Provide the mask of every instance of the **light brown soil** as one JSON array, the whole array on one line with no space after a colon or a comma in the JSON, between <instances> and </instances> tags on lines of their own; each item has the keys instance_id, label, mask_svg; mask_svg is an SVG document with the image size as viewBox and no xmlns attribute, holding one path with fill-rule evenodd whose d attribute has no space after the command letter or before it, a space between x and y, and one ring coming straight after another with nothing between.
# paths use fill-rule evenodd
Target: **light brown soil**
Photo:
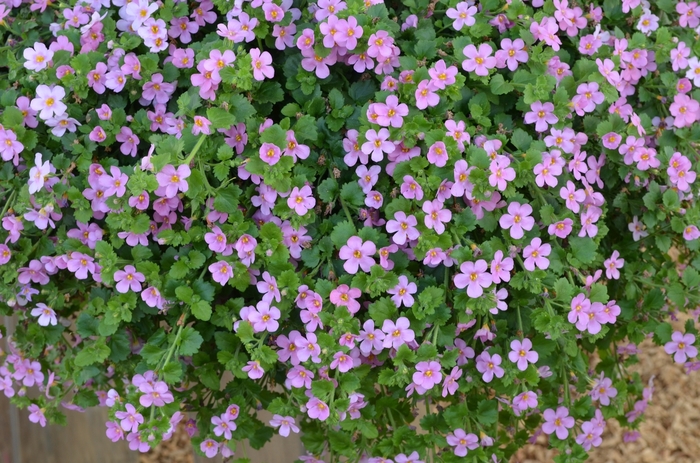
<instances>
[{"instance_id":1,"label":"light brown soil","mask_svg":"<svg viewBox=\"0 0 700 463\"><path fill-rule=\"evenodd\" d=\"M655 373L655 391L639 430L641 435L637 442L623 443L623 431L617 423L612 420L608 421L601 446L591 451L589 462L594 463L696 463L700 461L700 382L700 372L686 374L682 365L673 363L672 358L660 347L654 346L651 342L647 341L641 345L640 362L629 370L639 372L645 382ZM542 436L537 444L522 449L510 463L540 463L551 462L556 454L548 448L546 436Z\"/></svg>"}]
</instances>

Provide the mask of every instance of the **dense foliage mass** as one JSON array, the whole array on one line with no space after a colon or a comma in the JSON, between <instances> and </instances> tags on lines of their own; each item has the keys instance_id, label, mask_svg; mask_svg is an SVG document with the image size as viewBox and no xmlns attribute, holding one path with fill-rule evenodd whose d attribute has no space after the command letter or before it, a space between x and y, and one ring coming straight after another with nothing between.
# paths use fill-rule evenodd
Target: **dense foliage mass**
<instances>
[{"instance_id":1,"label":"dense foliage mass","mask_svg":"<svg viewBox=\"0 0 700 463\"><path fill-rule=\"evenodd\" d=\"M0 266L2 313L17 320L0 368L0 389L39 424L64 421L63 409L109 406L106 436L143 453L168 437L183 419L199 453L231 457L242 439L258 449L275 434L301 433L307 461L398 462L506 461L520 447L545 432L562 462L580 461L600 443L607 419L615 419L632 430L625 437L632 440L654 388L626 371L647 336L690 370L698 369L694 319L675 332L668 320L700 306L700 208L697 204L700 131L700 7L697 2L627 0L577 1L335 0L70 1L2 0L0 60L0 199Z\"/></svg>"}]
</instances>

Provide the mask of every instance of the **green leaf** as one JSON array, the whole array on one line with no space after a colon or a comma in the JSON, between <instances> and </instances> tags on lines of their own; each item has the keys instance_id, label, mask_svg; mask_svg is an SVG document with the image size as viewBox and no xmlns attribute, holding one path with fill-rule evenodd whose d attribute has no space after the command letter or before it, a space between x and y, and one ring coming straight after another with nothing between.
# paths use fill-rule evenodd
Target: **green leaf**
<instances>
[{"instance_id":1,"label":"green leaf","mask_svg":"<svg viewBox=\"0 0 700 463\"><path fill-rule=\"evenodd\" d=\"M198 352L203 340L202 336L193 328L188 326L184 328L181 334L179 341L179 351L180 355L188 356L196 354Z\"/></svg>"},{"instance_id":2,"label":"green leaf","mask_svg":"<svg viewBox=\"0 0 700 463\"><path fill-rule=\"evenodd\" d=\"M101 363L105 361L110 354L111 350L106 344L104 338L98 338L98 339L83 346L76 356L74 361L76 366L83 367L96 363Z\"/></svg>"},{"instance_id":3,"label":"green leaf","mask_svg":"<svg viewBox=\"0 0 700 463\"><path fill-rule=\"evenodd\" d=\"M436 308L443 304L445 297L444 289L434 286L426 288L418 295L418 304L414 304L413 308L413 312L416 319L421 320L427 316L434 314Z\"/></svg>"},{"instance_id":4,"label":"green leaf","mask_svg":"<svg viewBox=\"0 0 700 463\"><path fill-rule=\"evenodd\" d=\"M191 310L193 315L199 320L208 321L211 317L212 312L212 308L210 304L205 301L201 300L191 305Z\"/></svg>"},{"instance_id":5,"label":"green leaf","mask_svg":"<svg viewBox=\"0 0 700 463\"><path fill-rule=\"evenodd\" d=\"M351 98L359 105L363 105L373 97L376 91L376 87L372 80L363 80L361 81L355 82L351 85L348 93Z\"/></svg>"},{"instance_id":6,"label":"green leaf","mask_svg":"<svg viewBox=\"0 0 700 463\"><path fill-rule=\"evenodd\" d=\"M654 339L656 343L660 345L667 343L671 341L671 336L673 331L673 327L669 323L665 322L659 324L654 331Z\"/></svg>"},{"instance_id":7,"label":"green leaf","mask_svg":"<svg viewBox=\"0 0 700 463\"><path fill-rule=\"evenodd\" d=\"M692 267L687 267L683 274L682 279L683 283L685 284L687 288L692 288L700 285L700 273Z\"/></svg>"},{"instance_id":8,"label":"green leaf","mask_svg":"<svg viewBox=\"0 0 700 463\"><path fill-rule=\"evenodd\" d=\"M496 74L491 78L490 85L491 91L496 95L500 95L508 93L514 90L513 86L510 82L506 82L502 74Z\"/></svg>"},{"instance_id":9,"label":"green leaf","mask_svg":"<svg viewBox=\"0 0 700 463\"><path fill-rule=\"evenodd\" d=\"M364 207L365 194L363 193L361 188L357 182L348 182L342 186L340 195L343 200L349 203L359 207Z\"/></svg>"},{"instance_id":10,"label":"green leaf","mask_svg":"<svg viewBox=\"0 0 700 463\"><path fill-rule=\"evenodd\" d=\"M591 264L595 258L597 246L591 238L570 237L569 239L570 243L570 253L583 264Z\"/></svg>"},{"instance_id":11,"label":"green leaf","mask_svg":"<svg viewBox=\"0 0 700 463\"><path fill-rule=\"evenodd\" d=\"M667 189L663 194L663 203L665 207L673 211L678 210L680 206L680 202L679 197L677 192L672 189Z\"/></svg>"},{"instance_id":12,"label":"green leaf","mask_svg":"<svg viewBox=\"0 0 700 463\"><path fill-rule=\"evenodd\" d=\"M331 395L335 388L333 382L329 381L322 380L320 381L312 381L312 391L313 395L324 402L328 401Z\"/></svg>"},{"instance_id":13,"label":"green leaf","mask_svg":"<svg viewBox=\"0 0 700 463\"><path fill-rule=\"evenodd\" d=\"M230 98L230 107L231 111L237 122L245 122L246 119L256 113L255 109L247 99L242 94L236 94Z\"/></svg>"},{"instance_id":14,"label":"green leaf","mask_svg":"<svg viewBox=\"0 0 700 463\"><path fill-rule=\"evenodd\" d=\"M316 124L316 120L312 116L306 115L297 120L294 126L294 132L298 142L303 143L311 141L316 141L318 137L318 133Z\"/></svg>"},{"instance_id":15,"label":"green leaf","mask_svg":"<svg viewBox=\"0 0 700 463\"><path fill-rule=\"evenodd\" d=\"M568 304L572 300L574 288L569 282L566 278L559 278L555 283L553 288L555 292L557 299L564 302Z\"/></svg>"},{"instance_id":16,"label":"green leaf","mask_svg":"<svg viewBox=\"0 0 700 463\"><path fill-rule=\"evenodd\" d=\"M328 203L333 201L339 192L338 182L334 178L331 177L327 178L318 186L317 191L319 199L324 202Z\"/></svg>"},{"instance_id":17,"label":"green leaf","mask_svg":"<svg viewBox=\"0 0 700 463\"><path fill-rule=\"evenodd\" d=\"M235 185L229 185L227 187L217 190L214 202L214 209L217 211L230 214L236 213L238 211L239 199L241 197L242 193L241 189Z\"/></svg>"},{"instance_id":18,"label":"green leaf","mask_svg":"<svg viewBox=\"0 0 700 463\"><path fill-rule=\"evenodd\" d=\"M269 127L262 132L261 139L261 143L271 143L281 148L286 147L286 133L278 124L274 124Z\"/></svg>"},{"instance_id":19,"label":"green leaf","mask_svg":"<svg viewBox=\"0 0 700 463\"><path fill-rule=\"evenodd\" d=\"M347 221L343 221L336 225L330 235L332 241L337 250L339 249L347 244L348 239L357 234L357 232L354 225Z\"/></svg>"},{"instance_id":20,"label":"green leaf","mask_svg":"<svg viewBox=\"0 0 700 463\"><path fill-rule=\"evenodd\" d=\"M227 110L220 108L208 108L207 111L207 117L210 121L213 129L227 129L236 123L236 117L232 114L230 114Z\"/></svg>"},{"instance_id":21,"label":"green leaf","mask_svg":"<svg viewBox=\"0 0 700 463\"><path fill-rule=\"evenodd\" d=\"M369 314L371 318L377 326L381 326L386 319L396 319L397 310L395 305L391 299L387 297L383 297L369 305Z\"/></svg>"},{"instance_id":22,"label":"green leaf","mask_svg":"<svg viewBox=\"0 0 700 463\"><path fill-rule=\"evenodd\" d=\"M477 410L476 418L478 422L484 425L490 425L496 423L498 416L498 406L497 402L494 398L493 400L486 400L480 401L478 405Z\"/></svg>"},{"instance_id":23,"label":"green leaf","mask_svg":"<svg viewBox=\"0 0 700 463\"><path fill-rule=\"evenodd\" d=\"M662 308L665 302L665 298L662 292L657 288L653 288L648 292L644 298L643 305L644 310L651 312L658 310Z\"/></svg>"},{"instance_id":24,"label":"green leaf","mask_svg":"<svg viewBox=\"0 0 700 463\"><path fill-rule=\"evenodd\" d=\"M531 144L533 139L528 133L521 129L517 128L513 131L513 135L511 137L511 142L514 146L522 151L527 151Z\"/></svg>"}]
</instances>

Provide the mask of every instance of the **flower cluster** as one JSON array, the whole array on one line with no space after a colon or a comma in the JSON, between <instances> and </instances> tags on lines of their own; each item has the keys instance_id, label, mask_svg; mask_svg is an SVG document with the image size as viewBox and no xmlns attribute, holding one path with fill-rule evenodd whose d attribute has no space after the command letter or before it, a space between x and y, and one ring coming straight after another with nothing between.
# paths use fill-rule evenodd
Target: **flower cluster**
<instances>
[{"instance_id":1,"label":"flower cluster","mask_svg":"<svg viewBox=\"0 0 700 463\"><path fill-rule=\"evenodd\" d=\"M0 390L40 425L61 421L61 409L109 408L106 436L142 453L169 438L182 420L199 454L231 458L242 439L259 448L274 434L302 433L308 461L412 462L507 461L517 448L545 433L564 462L582 461L602 441L607 419L615 419L635 431L654 391L625 373L648 335L690 373L700 369L696 344L700 280L700 214L697 174L700 164L700 6L690 1L461 0L386 2L382 0L319 0L67 1L58 7L45 0L5 1L0 6L1 37L6 45L0 82L0 312L20 321L6 336L9 352L0 352ZM693 312L681 329L678 312ZM418 406L426 414L415 428ZM589 370L591 355L601 360Z\"/></svg>"}]
</instances>

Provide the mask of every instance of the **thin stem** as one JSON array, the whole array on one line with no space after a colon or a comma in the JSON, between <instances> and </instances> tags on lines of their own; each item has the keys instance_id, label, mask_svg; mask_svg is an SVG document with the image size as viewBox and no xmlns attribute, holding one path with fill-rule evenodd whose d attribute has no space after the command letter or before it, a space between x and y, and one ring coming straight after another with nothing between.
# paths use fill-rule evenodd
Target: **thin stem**
<instances>
[{"instance_id":1,"label":"thin stem","mask_svg":"<svg viewBox=\"0 0 700 463\"><path fill-rule=\"evenodd\" d=\"M189 165L189 164L199 150L203 143L206 137L206 135L201 135L198 141L194 147L192 151L188 156L182 163L184 165Z\"/></svg>"},{"instance_id":2,"label":"thin stem","mask_svg":"<svg viewBox=\"0 0 700 463\"><path fill-rule=\"evenodd\" d=\"M524 337L524 333L522 320L520 306L518 305L516 311L517 309L517 312L518 326L521 338Z\"/></svg>"},{"instance_id":3,"label":"thin stem","mask_svg":"<svg viewBox=\"0 0 700 463\"><path fill-rule=\"evenodd\" d=\"M349 222L353 227L355 227L354 220L353 222L352 216L346 204L343 199L339 196L340 203Z\"/></svg>"},{"instance_id":4,"label":"thin stem","mask_svg":"<svg viewBox=\"0 0 700 463\"><path fill-rule=\"evenodd\" d=\"M167 365L171 358L174 353L176 347L184 329L187 312L185 311L182 316L178 322L179 327L174 341L169 350L163 364L155 369L155 373L156 373Z\"/></svg>"},{"instance_id":5,"label":"thin stem","mask_svg":"<svg viewBox=\"0 0 700 463\"><path fill-rule=\"evenodd\" d=\"M6 203L2 211L2 213L0 213L0 219L4 217L6 212L8 211L12 204L17 193L17 190L12 190L12 192Z\"/></svg>"}]
</instances>

